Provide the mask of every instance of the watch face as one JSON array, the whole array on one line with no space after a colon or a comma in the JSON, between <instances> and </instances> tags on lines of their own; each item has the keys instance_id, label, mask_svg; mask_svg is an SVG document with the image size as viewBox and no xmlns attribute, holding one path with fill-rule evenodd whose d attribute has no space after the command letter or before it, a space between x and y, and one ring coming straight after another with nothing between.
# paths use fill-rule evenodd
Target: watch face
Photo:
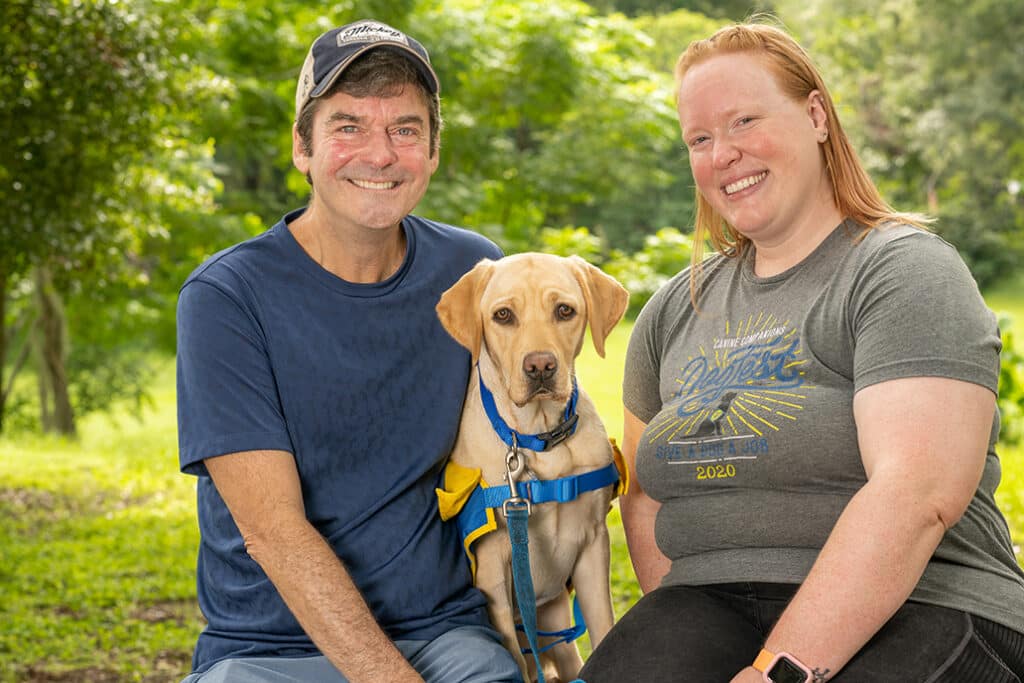
<instances>
[{"instance_id":1,"label":"watch face","mask_svg":"<svg viewBox=\"0 0 1024 683\"><path fill-rule=\"evenodd\" d=\"M786 658L782 656L768 672L769 679L775 683L806 683L809 678L806 672Z\"/></svg>"}]
</instances>

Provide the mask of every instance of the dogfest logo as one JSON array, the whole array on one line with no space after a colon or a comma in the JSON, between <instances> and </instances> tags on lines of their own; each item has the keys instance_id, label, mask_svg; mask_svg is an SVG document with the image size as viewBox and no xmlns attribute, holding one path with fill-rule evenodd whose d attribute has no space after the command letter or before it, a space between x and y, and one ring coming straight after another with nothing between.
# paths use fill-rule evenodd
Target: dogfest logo
<instances>
[{"instance_id":1,"label":"dogfest logo","mask_svg":"<svg viewBox=\"0 0 1024 683\"><path fill-rule=\"evenodd\" d=\"M697 353L682 366L677 380L679 388L672 403L674 411L664 413L660 423L650 429L652 439L661 443L656 452L657 457L669 463L697 466L699 479L735 476L735 460L754 459L769 452L769 434L782 430L787 422L796 422L812 386L806 384L800 336L794 327L769 315L762 314L734 324L726 322L723 336L712 339L710 350L700 345Z\"/></svg>"}]
</instances>

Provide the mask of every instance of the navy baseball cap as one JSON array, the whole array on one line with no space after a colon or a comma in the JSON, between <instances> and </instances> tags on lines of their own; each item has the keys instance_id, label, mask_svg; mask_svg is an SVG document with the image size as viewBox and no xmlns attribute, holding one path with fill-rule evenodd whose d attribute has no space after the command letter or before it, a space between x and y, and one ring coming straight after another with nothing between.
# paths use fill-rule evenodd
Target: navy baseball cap
<instances>
[{"instance_id":1,"label":"navy baseball cap","mask_svg":"<svg viewBox=\"0 0 1024 683\"><path fill-rule=\"evenodd\" d=\"M396 48L404 52L422 75L430 93L436 95L439 91L439 81L430 63L427 51L419 42L403 33L381 22L372 20L362 20L326 32L316 39L310 49L300 73L296 94L296 119L310 99L321 96L334 84L345 68L361 55L372 49L385 46Z\"/></svg>"}]
</instances>

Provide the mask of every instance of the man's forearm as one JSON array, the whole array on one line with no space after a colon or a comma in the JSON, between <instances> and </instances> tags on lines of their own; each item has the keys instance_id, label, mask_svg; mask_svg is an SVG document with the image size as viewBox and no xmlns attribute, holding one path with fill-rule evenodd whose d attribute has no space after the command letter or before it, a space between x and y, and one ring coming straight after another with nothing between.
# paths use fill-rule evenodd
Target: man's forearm
<instances>
[{"instance_id":1,"label":"man's forearm","mask_svg":"<svg viewBox=\"0 0 1024 683\"><path fill-rule=\"evenodd\" d=\"M323 654L353 683L376 681L421 682L421 678L408 663L379 626L345 568L321 535L308 522L294 523L292 529L281 529L270 536L251 535L245 538L248 552L267 574L298 621Z\"/></svg>"}]
</instances>

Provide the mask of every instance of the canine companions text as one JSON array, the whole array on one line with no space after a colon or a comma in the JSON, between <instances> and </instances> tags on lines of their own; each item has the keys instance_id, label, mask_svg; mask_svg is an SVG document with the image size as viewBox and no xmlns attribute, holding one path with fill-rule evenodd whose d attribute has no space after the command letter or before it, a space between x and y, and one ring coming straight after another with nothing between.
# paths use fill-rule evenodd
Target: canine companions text
<instances>
[{"instance_id":1,"label":"canine companions text","mask_svg":"<svg viewBox=\"0 0 1024 683\"><path fill-rule=\"evenodd\" d=\"M567 584L572 586L595 648L613 625L609 580L609 539L605 521L618 479L613 462L613 448L591 400L575 380L574 362L582 348L588 323L596 352L603 357L605 340L625 312L629 295L617 281L580 258L527 253L479 263L444 294L436 308L440 321L452 337L471 352L475 367L469 383L458 436L439 496L443 518L451 517L464 507L471 494L501 487L532 501L528 524L529 554L539 631L554 632L570 626L572 610ZM478 511L484 528L467 534L464 543L474 565L474 583L486 595L491 620L520 664L527 681L538 679L534 660L521 654L522 636L517 636L511 546L501 505ZM583 664L575 644L563 641L544 653L542 663L546 681L572 681ZM555 500L546 501L544 487L560 489Z\"/></svg>"}]
</instances>

